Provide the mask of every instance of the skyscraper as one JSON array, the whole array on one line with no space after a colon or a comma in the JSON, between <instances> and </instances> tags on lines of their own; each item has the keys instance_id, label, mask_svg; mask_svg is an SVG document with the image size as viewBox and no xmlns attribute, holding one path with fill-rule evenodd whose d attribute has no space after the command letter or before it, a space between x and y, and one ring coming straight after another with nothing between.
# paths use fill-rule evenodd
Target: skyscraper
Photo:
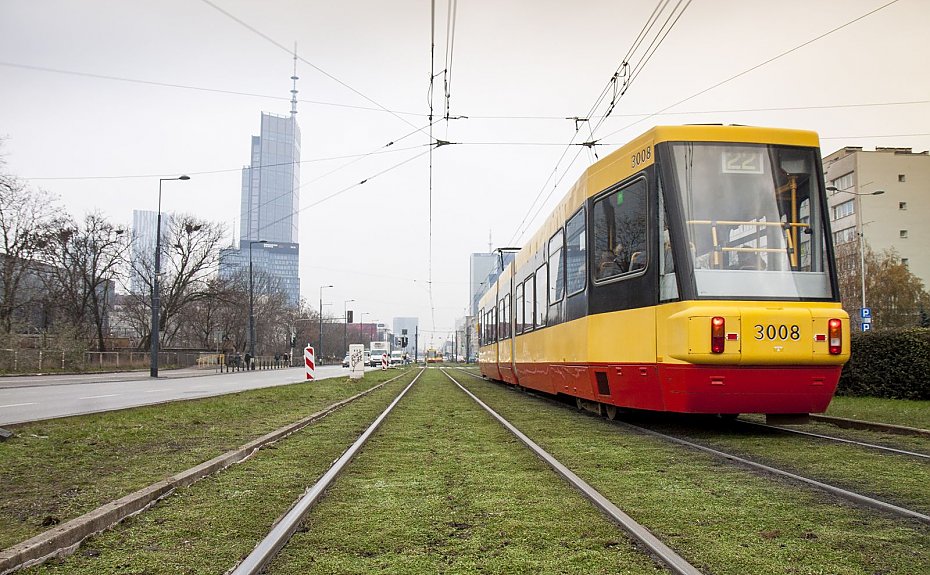
<instances>
[{"instance_id":1,"label":"skyscraper","mask_svg":"<svg viewBox=\"0 0 930 575\"><path fill-rule=\"evenodd\" d=\"M229 277L242 270L247 272L249 263L249 247L252 246L252 262L254 271L263 271L277 278L292 304L296 305L300 299L298 229L299 191L300 131L296 119L296 55L290 115L285 117L262 112L260 135L251 138L250 164L242 169L240 213L239 247L223 249L220 255L220 277Z\"/></svg>"}]
</instances>

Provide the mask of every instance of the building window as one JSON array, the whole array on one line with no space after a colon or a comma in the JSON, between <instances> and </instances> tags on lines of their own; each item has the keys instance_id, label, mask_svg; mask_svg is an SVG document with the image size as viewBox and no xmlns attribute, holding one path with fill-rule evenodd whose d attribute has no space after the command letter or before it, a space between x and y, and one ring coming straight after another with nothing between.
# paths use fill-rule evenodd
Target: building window
<instances>
[{"instance_id":1,"label":"building window","mask_svg":"<svg viewBox=\"0 0 930 575\"><path fill-rule=\"evenodd\" d=\"M908 237L908 231L906 230L900 230L899 233L900 238L905 239Z\"/></svg>"},{"instance_id":2,"label":"building window","mask_svg":"<svg viewBox=\"0 0 930 575\"><path fill-rule=\"evenodd\" d=\"M855 227L849 227L844 229L834 232L834 244L837 245L853 241L856 235Z\"/></svg>"},{"instance_id":3,"label":"building window","mask_svg":"<svg viewBox=\"0 0 930 575\"><path fill-rule=\"evenodd\" d=\"M834 221L844 217L851 215L855 213L854 200L850 200L837 205L833 208L834 212Z\"/></svg>"},{"instance_id":4,"label":"building window","mask_svg":"<svg viewBox=\"0 0 930 575\"><path fill-rule=\"evenodd\" d=\"M899 210L907 210L907 202L899 202Z\"/></svg>"},{"instance_id":5,"label":"building window","mask_svg":"<svg viewBox=\"0 0 930 575\"><path fill-rule=\"evenodd\" d=\"M899 174L898 177L898 181L902 183L906 181L906 175L904 174Z\"/></svg>"},{"instance_id":6,"label":"building window","mask_svg":"<svg viewBox=\"0 0 930 575\"><path fill-rule=\"evenodd\" d=\"M853 188L854 184L854 174L855 173L851 172L832 180L832 186L840 190L849 190ZM837 192L831 192L831 195L835 193Z\"/></svg>"}]
</instances>

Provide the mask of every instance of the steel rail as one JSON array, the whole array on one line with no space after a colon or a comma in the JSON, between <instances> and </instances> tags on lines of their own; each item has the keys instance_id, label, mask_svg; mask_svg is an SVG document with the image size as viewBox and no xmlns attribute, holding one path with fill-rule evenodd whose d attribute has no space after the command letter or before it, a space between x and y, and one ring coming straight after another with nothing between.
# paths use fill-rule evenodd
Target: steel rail
<instances>
[{"instance_id":1,"label":"steel rail","mask_svg":"<svg viewBox=\"0 0 930 575\"><path fill-rule=\"evenodd\" d=\"M905 508L873 498L812 479L730 454L696 443L692 442L626 422L614 421L613 423L623 426L704 452L708 453L722 459L734 461L747 466L780 476L785 477L816 487L836 496L864 505L882 510L890 513L930 524L930 516Z\"/></svg>"},{"instance_id":2,"label":"steel rail","mask_svg":"<svg viewBox=\"0 0 930 575\"><path fill-rule=\"evenodd\" d=\"M915 452L874 444L810 432L754 422L739 420L740 424L765 428L787 433L791 433L855 445L868 448L909 456L930 459L930 455L922 453Z\"/></svg>"},{"instance_id":3,"label":"steel rail","mask_svg":"<svg viewBox=\"0 0 930 575\"><path fill-rule=\"evenodd\" d=\"M832 494L859 504L883 510L887 512L930 524L930 516L905 508L812 479L730 454L702 445L685 440L643 427L620 421L613 421L614 424L620 425L676 443L690 447L713 455L720 458L737 462L750 467L795 480L821 489ZM463 372L486 381L483 377L463 370Z\"/></svg>"},{"instance_id":4,"label":"steel rail","mask_svg":"<svg viewBox=\"0 0 930 575\"><path fill-rule=\"evenodd\" d=\"M249 555L232 570L226 573L232 575L258 575L269 564L297 530L305 516L330 484L380 426L383 421L423 373L422 368L416 376L348 449L330 468L291 508Z\"/></svg>"},{"instance_id":5,"label":"steel rail","mask_svg":"<svg viewBox=\"0 0 930 575\"><path fill-rule=\"evenodd\" d=\"M884 432L902 435L908 435L926 437L930 437L930 430L891 424L873 422L816 414L810 414L810 418L815 421L826 423L839 427Z\"/></svg>"},{"instance_id":6,"label":"steel rail","mask_svg":"<svg viewBox=\"0 0 930 575\"><path fill-rule=\"evenodd\" d=\"M539 457L602 511L618 524L632 537L649 549L661 562L678 575L702 575L702 572L688 562L655 536L647 529L621 510L591 486L548 453L457 381L443 367L441 371L455 384L519 439Z\"/></svg>"}]
</instances>

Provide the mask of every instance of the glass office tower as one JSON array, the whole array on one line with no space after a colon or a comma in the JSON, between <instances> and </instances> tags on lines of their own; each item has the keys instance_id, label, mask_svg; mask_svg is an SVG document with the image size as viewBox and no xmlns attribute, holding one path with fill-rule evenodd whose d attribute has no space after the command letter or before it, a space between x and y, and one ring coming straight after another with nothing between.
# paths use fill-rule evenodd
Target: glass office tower
<instances>
[{"instance_id":1,"label":"glass office tower","mask_svg":"<svg viewBox=\"0 0 930 575\"><path fill-rule=\"evenodd\" d=\"M243 167L240 212L240 234L239 247L222 250L220 256L220 277L229 277L241 270L248 272L250 242L252 246L252 262L255 272L264 271L278 278L291 303L296 305L300 299L298 227L299 193L300 133L295 111L289 116L281 116L265 113L261 114L261 136L252 136L250 166ZM265 240L267 244L256 244L260 240Z\"/></svg>"}]
</instances>

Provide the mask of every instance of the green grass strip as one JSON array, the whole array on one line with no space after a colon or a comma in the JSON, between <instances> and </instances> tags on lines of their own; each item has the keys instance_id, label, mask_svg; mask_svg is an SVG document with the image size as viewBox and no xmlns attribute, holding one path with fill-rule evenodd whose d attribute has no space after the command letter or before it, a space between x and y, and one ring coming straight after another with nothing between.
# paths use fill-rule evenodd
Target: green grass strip
<instances>
[{"instance_id":1,"label":"green grass strip","mask_svg":"<svg viewBox=\"0 0 930 575\"><path fill-rule=\"evenodd\" d=\"M912 427L930 430L930 401L902 400L866 397L835 396L832 401L825 415L882 423Z\"/></svg>"},{"instance_id":2,"label":"green grass strip","mask_svg":"<svg viewBox=\"0 0 930 575\"><path fill-rule=\"evenodd\" d=\"M773 574L906 575L930 572L930 529L916 522L892 518L871 510L855 508L824 493L759 475L695 451L623 429L604 420L473 378L463 378L463 383L506 418L695 565L715 575Z\"/></svg>"},{"instance_id":3,"label":"green grass strip","mask_svg":"<svg viewBox=\"0 0 930 575\"><path fill-rule=\"evenodd\" d=\"M269 569L268 574L399 573L576 573L580 574L665 572L635 547L624 534L441 373L431 368L416 384L306 520L304 532L296 535Z\"/></svg>"},{"instance_id":4,"label":"green grass strip","mask_svg":"<svg viewBox=\"0 0 930 575\"><path fill-rule=\"evenodd\" d=\"M410 380L406 378L389 384L337 411L322 420L259 452L249 460L174 493L143 513L127 520L110 530L88 540L70 557L52 560L41 566L24 570L23 574L82 574L93 575L182 573L187 574L212 574L223 573L251 551L272 525L360 434Z\"/></svg>"},{"instance_id":5,"label":"green grass strip","mask_svg":"<svg viewBox=\"0 0 930 575\"><path fill-rule=\"evenodd\" d=\"M0 549L6 548L121 497L228 451L396 375L396 372L374 372L357 381L341 378L269 388L214 397L39 422L15 426L16 436L0 445Z\"/></svg>"}]
</instances>

